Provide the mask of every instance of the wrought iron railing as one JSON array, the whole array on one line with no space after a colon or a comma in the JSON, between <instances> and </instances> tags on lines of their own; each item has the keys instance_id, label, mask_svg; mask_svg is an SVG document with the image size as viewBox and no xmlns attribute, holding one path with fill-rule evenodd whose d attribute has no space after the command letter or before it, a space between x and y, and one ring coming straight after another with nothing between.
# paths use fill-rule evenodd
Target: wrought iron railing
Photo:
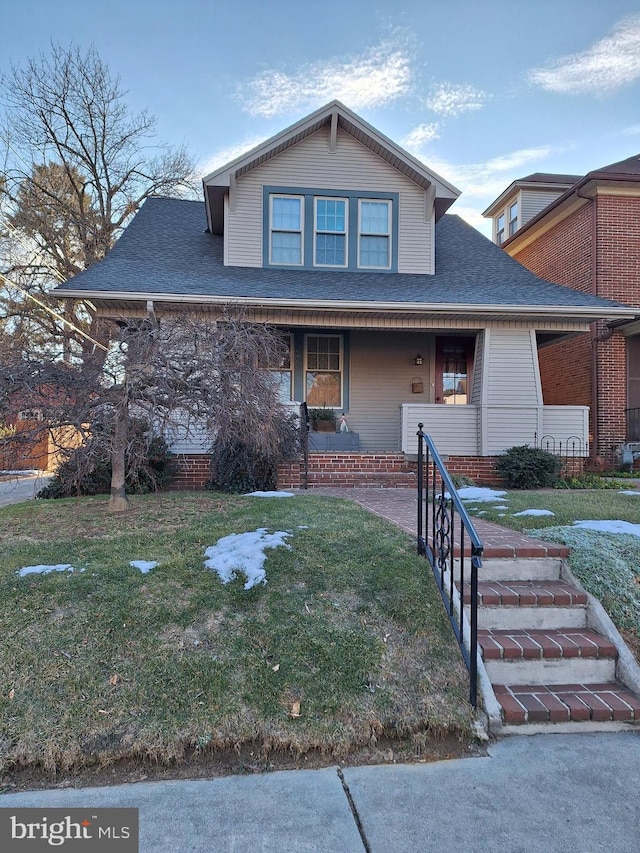
<instances>
[{"instance_id":1,"label":"wrought iron railing","mask_svg":"<svg viewBox=\"0 0 640 853\"><path fill-rule=\"evenodd\" d=\"M482 564L483 545L430 436L423 432L423 424L419 423L418 434L418 498L417 543L418 553L428 558L469 674L470 685L469 696L472 706L477 707L477 621L478 571ZM465 582L468 573L469 611L468 632L465 631ZM459 579L454 578L457 570Z\"/></svg>"},{"instance_id":2,"label":"wrought iron railing","mask_svg":"<svg viewBox=\"0 0 640 853\"><path fill-rule=\"evenodd\" d=\"M585 458L587 454L587 448L581 438L575 434L560 439L550 434L545 434L538 438L538 432L534 432L534 446L559 457L562 462L561 476L576 476L582 472Z\"/></svg>"}]
</instances>

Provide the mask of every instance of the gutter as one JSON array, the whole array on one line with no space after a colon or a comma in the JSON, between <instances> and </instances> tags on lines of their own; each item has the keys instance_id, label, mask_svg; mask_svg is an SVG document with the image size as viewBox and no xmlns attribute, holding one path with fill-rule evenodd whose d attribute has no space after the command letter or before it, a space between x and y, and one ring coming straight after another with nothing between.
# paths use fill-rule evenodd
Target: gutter
<instances>
[{"instance_id":1,"label":"gutter","mask_svg":"<svg viewBox=\"0 0 640 853\"><path fill-rule=\"evenodd\" d=\"M375 312L386 311L392 313L409 312L421 312L433 314L452 313L463 315L475 315L479 313L496 314L519 314L524 316L537 315L565 317L569 315L587 320L608 318L626 320L640 318L640 309L626 306L601 307L532 305L494 304L426 303L334 300L290 299L258 299L250 297L195 295L143 292L115 293L111 291L82 291L58 288L52 293L61 298L72 298L81 300L132 301L187 304L212 305L239 305L247 307L345 311Z\"/></svg>"}]
</instances>

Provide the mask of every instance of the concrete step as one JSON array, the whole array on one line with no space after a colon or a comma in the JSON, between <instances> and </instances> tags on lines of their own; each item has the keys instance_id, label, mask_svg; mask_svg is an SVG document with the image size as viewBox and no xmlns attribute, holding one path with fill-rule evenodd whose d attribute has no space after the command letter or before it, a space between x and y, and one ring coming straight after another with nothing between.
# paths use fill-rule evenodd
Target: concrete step
<instances>
[{"instance_id":1,"label":"concrete step","mask_svg":"<svg viewBox=\"0 0 640 853\"><path fill-rule=\"evenodd\" d=\"M479 580L486 581L496 581L517 580L521 581L534 580L560 580L563 557L488 557L482 559L482 566L479 572ZM465 580L469 581L470 566L465 565Z\"/></svg>"},{"instance_id":2,"label":"concrete step","mask_svg":"<svg viewBox=\"0 0 640 853\"><path fill-rule=\"evenodd\" d=\"M587 604L562 606L554 605L514 605L478 606L478 627L493 630L549 630L566 628L577 629L584 628L587 623Z\"/></svg>"},{"instance_id":3,"label":"concrete step","mask_svg":"<svg viewBox=\"0 0 640 853\"><path fill-rule=\"evenodd\" d=\"M497 699L501 706L505 726L531 723L606 722L636 723L640 721L640 700L626 688L614 681L598 682L530 685L526 684L494 684L493 688Z\"/></svg>"},{"instance_id":4,"label":"concrete step","mask_svg":"<svg viewBox=\"0 0 640 853\"><path fill-rule=\"evenodd\" d=\"M492 684L555 684L605 682L615 681L617 652L613 643L590 630L566 627L562 629L542 630L521 629L494 630L478 629L478 639L487 673Z\"/></svg>"}]
</instances>

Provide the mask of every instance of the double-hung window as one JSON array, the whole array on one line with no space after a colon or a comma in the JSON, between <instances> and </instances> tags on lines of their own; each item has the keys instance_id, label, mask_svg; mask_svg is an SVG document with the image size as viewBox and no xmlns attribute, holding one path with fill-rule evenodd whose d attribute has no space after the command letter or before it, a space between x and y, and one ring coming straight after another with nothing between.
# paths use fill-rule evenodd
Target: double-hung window
<instances>
[{"instance_id":1,"label":"double-hung window","mask_svg":"<svg viewBox=\"0 0 640 853\"><path fill-rule=\"evenodd\" d=\"M281 339L282 345L275 363L267 365L272 373L277 388L280 401L285 403L290 402L293 398L292 371L292 336L289 334L282 334Z\"/></svg>"},{"instance_id":2,"label":"double-hung window","mask_svg":"<svg viewBox=\"0 0 640 853\"><path fill-rule=\"evenodd\" d=\"M306 339L306 401L309 406L316 407L342 407L342 338L337 335L308 335Z\"/></svg>"},{"instance_id":3,"label":"double-hung window","mask_svg":"<svg viewBox=\"0 0 640 853\"><path fill-rule=\"evenodd\" d=\"M360 199L359 204L358 229L358 267L368 268L389 269L391 262L391 202L387 200L370 200Z\"/></svg>"},{"instance_id":4,"label":"double-hung window","mask_svg":"<svg viewBox=\"0 0 640 853\"><path fill-rule=\"evenodd\" d=\"M496 224L496 242L499 246L503 244L505 233L505 214L500 214L497 219Z\"/></svg>"},{"instance_id":5,"label":"double-hung window","mask_svg":"<svg viewBox=\"0 0 640 853\"><path fill-rule=\"evenodd\" d=\"M348 199L315 197L314 202L314 266L323 266L345 267L348 261L347 238L348 212Z\"/></svg>"},{"instance_id":6,"label":"double-hung window","mask_svg":"<svg viewBox=\"0 0 640 853\"><path fill-rule=\"evenodd\" d=\"M393 192L344 190L290 186L263 186L263 239L262 254L264 266L332 270L398 272L398 236L399 194Z\"/></svg>"},{"instance_id":7,"label":"double-hung window","mask_svg":"<svg viewBox=\"0 0 640 853\"><path fill-rule=\"evenodd\" d=\"M303 198L299 196L279 195L271 195L270 202L269 259L271 264L280 265L302 265L304 250L303 242L304 220L304 211Z\"/></svg>"}]
</instances>

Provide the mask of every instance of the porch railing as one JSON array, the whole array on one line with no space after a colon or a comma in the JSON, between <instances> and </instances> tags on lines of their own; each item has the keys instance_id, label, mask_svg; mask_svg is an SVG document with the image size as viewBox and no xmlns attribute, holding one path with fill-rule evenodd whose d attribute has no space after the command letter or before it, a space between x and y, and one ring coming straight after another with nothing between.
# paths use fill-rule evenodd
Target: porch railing
<instances>
[{"instance_id":1,"label":"porch railing","mask_svg":"<svg viewBox=\"0 0 640 853\"><path fill-rule=\"evenodd\" d=\"M448 615L469 673L469 698L473 707L477 707L477 623L478 571L482 564L483 545L430 436L423 432L423 423L418 425L418 494L417 551L429 560ZM464 603L465 595L465 575L468 575L469 611L469 630L465 631ZM458 572L457 583L455 578L456 568Z\"/></svg>"}]
</instances>

